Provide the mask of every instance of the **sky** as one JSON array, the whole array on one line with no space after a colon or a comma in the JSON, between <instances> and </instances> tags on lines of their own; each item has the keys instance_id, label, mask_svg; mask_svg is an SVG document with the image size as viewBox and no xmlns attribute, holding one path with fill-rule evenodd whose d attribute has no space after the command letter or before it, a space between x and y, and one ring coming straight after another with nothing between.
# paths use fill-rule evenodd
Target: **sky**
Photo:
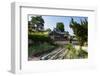
<instances>
[{"instance_id":1,"label":"sky","mask_svg":"<svg viewBox=\"0 0 100 76\"><path fill-rule=\"evenodd\" d=\"M52 30L57 26L55 25L59 22L61 22L65 25L64 26L65 31L68 31L70 35L73 35L73 31L69 26L71 19L72 18L79 23L80 23L80 19L84 20L84 18L89 19L87 17L73 16L42 16L42 18L43 18L45 23L44 24L44 29L46 29L50 28ZM29 15L29 21L30 21L32 16L35 16L33 15Z\"/></svg>"}]
</instances>

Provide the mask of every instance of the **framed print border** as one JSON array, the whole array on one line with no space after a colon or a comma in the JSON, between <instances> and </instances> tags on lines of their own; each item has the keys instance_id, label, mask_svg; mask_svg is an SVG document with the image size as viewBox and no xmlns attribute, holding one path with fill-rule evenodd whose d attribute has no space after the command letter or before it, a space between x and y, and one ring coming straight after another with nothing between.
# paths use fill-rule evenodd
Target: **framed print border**
<instances>
[{"instance_id":1,"label":"framed print border","mask_svg":"<svg viewBox=\"0 0 100 76\"><path fill-rule=\"evenodd\" d=\"M32 4L28 3L22 3L18 2L20 3L16 2L13 2L11 5L11 72L16 73L20 73L24 72L23 68L21 67L23 66L22 61L23 57L22 59L22 52L23 54L22 49L22 40L21 42L22 38L22 27L23 29L22 24L22 8L32 8L41 9L56 10L61 10L65 11L63 10L67 11L65 10L76 11L82 11L80 12L85 11L89 11L94 13L93 16L94 14L96 18L96 9L92 7L93 8L89 7L76 7L68 6L67 8L63 8L51 7L39 6L35 6L35 5L31 3ZM96 25L95 21L94 22Z\"/></svg>"}]
</instances>

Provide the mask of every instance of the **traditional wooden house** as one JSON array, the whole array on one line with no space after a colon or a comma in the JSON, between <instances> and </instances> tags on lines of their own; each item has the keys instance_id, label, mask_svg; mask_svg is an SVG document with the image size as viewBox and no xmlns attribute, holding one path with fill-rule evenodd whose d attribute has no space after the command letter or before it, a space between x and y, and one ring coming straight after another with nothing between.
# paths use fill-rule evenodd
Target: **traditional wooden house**
<instances>
[{"instance_id":1,"label":"traditional wooden house","mask_svg":"<svg viewBox=\"0 0 100 76\"><path fill-rule=\"evenodd\" d=\"M68 39L68 34L67 36L66 32L62 32L58 29L54 28L54 30L49 33L49 37L55 41L67 41Z\"/></svg>"}]
</instances>

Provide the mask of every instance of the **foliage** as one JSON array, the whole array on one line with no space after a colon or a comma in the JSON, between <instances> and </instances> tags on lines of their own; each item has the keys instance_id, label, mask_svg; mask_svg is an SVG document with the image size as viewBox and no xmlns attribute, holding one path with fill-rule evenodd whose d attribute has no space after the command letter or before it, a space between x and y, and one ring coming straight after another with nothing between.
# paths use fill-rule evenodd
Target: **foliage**
<instances>
[{"instance_id":1,"label":"foliage","mask_svg":"<svg viewBox=\"0 0 100 76\"><path fill-rule=\"evenodd\" d=\"M66 48L69 50L71 50L73 47L73 45L71 44L67 44Z\"/></svg>"},{"instance_id":2,"label":"foliage","mask_svg":"<svg viewBox=\"0 0 100 76\"><path fill-rule=\"evenodd\" d=\"M56 46L50 44L44 43L40 45L33 45L28 48L28 53L29 57L33 56L34 54L36 56L41 54L49 52L56 48Z\"/></svg>"},{"instance_id":3,"label":"foliage","mask_svg":"<svg viewBox=\"0 0 100 76\"><path fill-rule=\"evenodd\" d=\"M74 30L73 31L77 38L80 45L81 46L83 46L86 41L87 43L88 35L88 23L87 19L83 20L81 20L81 23L77 23L77 22L72 19L74 18L72 18L70 23L70 27Z\"/></svg>"},{"instance_id":4,"label":"foliage","mask_svg":"<svg viewBox=\"0 0 100 76\"><path fill-rule=\"evenodd\" d=\"M32 33L28 32L28 34L35 35L42 35L40 36L44 35L42 36L48 36L48 32L30 32Z\"/></svg>"},{"instance_id":5,"label":"foliage","mask_svg":"<svg viewBox=\"0 0 100 76\"><path fill-rule=\"evenodd\" d=\"M28 21L28 29L30 32L35 29L37 31L41 30L40 29L40 28L43 29L43 27L38 27L41 26L39 25L44 26L44 21L42 17L43 16L32 16L30 21ZM33 27L34 27L34 28L33 29Z\"/></svg>"},{"instance_id":6,"label":"foliage","mask_svg":"<svg viewBox=\"0 0 100 76\"><path fill-rule=\"evenodd\" d=\"M77 50L74 48L72 44L67 44L66 48L68 49L66 50L67 52L65 56L65 58L69 59L73 59L86 58L88 57L88 53L84 50L81 49Z\"/></svg>"},{"instance_id":7,"label":"foliage","mask_svg":"<svg viewBox=\"0 0 100 76\"><path fill-rule=\"evenodd\" d=\"M88 57L88 53L84 50L80 49L82 50L79 50L78 57L83 58L87 58Z\"/></svg>"},{"instance_id":8,"label":"foliage","mask_svg":"<svg viewBox=\"0 0 100 76\"><path fill-rule=\"evenodd\" d=\"M72 43L73 37L74 36L70 36L69 40L70 42L71 43Z\"/></svg>"},{"instance_id":9,"label":"foliage","mask_svg":"<svg viewBox=\"0 0 100 76\"><path fill-rule=\"evenodd\" d=\"M40 34L36 33L38 34L34 33L36 34L28 34L28 39L34 40L33 41L35 44L39 42L41 43L44 42L52 43L52 39L46 35L44 34Z\"/></svg>"},{"instance_id":10,"label":"foliage","mask_svg":"<svg viewBox=\"0 0 100 76\"><path fill-rule=\"evenodd\" d=\"M66 49L67 47L67 55L66 53L65 58L72 59L78 58L77 57L77 52L75 48L74 48L72 44L67 44Z\"/></svg>"},{"instance_id":11,"label":"foliage","mask_svg":"<svg viewBox=\"0 0 100 76\"><path fill-rule=\"evenodd\" d=\"M31 20L32 24L36 24L36 25L40 23L42 23L43 25L44 21L42 17L43 16L34 16L36 17L32 16L31 18L33 18Z\"/></svg>"},{"instance_id":12,"label":"foliage","mask_svg":"<svg viewBox=\"0 0 100 76\"><path fill-rule=\"evenodd\" d=\"M62 22L58 22L56 25L56 28L60 30L62 32L64 32L64 24Z\"/></svg>"}]
</instances>

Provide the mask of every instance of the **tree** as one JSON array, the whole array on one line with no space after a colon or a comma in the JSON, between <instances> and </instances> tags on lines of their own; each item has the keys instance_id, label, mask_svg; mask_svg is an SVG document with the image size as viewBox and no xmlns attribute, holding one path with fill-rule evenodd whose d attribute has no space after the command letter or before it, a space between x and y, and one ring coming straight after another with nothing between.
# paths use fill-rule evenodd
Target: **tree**
<instances>
[{"instance_id":1,"label":"tree","mask_svg":"<svg viewBox=\"0 0 100 76\"><path fill-rule=\"evenodd\" d=\"M83 20L81 20L81 23L77 23L77 22L73 20L73 19L72 17L70 24L70 26L73 30L74 34L75 34L80 46L80 50L86 41L87 43L88 35L88 23L87 19Z\"/></svg>"},{"instance_id":2,"label":"tree","mask_svg":"<svg viewBox=\"0 0 100 76\"><path fill-rule=\"evenodd\" d=\"M69 40L70 42L71 43L72 43L73 37L74 36L70 36Z\"/></svg>"},{"instance_id":3,"label":"tree","mask_svg":"<svg viewBox=\"0 0 100 76\"><path fill-rule=\"evenodd\" d=\"M64 32L64 24L62 22L58 22L56 25L56 28L60 30L62 32Z\"/></svg>"},{"instance_id":4,"label":"tree","mask_svg":"<svg viewBox=\"0 0 100 76\"><path fill-rule=\"evenodd\" d=\"M32 32L32 28L31 23L32 22L28 21L28 32Z\"/></svg>"},{"instance_id":5,"label":"tree","mask_svg":"<svg viewBox=\"0 0 100 76\"><path fill-rule=\"evenodd\" d=\"M42 30L44 26L44 21L42 17L43 16L33 16L30 18L32 18L30 22L31 22L33 29L37 30L35 31Z\"/></svg>"}]
</instances>

